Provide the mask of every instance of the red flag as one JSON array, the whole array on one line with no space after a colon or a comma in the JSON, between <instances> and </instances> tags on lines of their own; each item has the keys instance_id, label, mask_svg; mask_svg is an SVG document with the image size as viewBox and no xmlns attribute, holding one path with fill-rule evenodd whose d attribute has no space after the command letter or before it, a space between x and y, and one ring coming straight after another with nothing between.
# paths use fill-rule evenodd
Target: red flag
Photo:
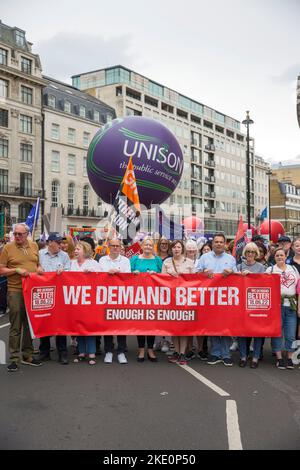
<instances>
[{"instance_id":1,"label":"red flag","mask_svg":"<svg viewBox=\"0 0 300 470\"><path fill-rule=\"evenodd\" d=\"M241 214L238 227L236 235L234 241L234 245L232 255L237 258L239 259L241 256L243 248L245 244L244 230L243 227L243 219Z\"/></svg>"}]
</instances>

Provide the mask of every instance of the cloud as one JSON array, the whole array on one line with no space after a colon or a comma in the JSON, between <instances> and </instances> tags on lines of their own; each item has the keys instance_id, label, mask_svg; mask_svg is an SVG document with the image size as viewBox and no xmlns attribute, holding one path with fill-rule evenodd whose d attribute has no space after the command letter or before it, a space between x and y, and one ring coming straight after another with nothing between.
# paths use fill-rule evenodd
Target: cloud
<instances>
[{"instance_id":1,"label":"cloud","mask_svg":"<svg viewBox=\"0 0 300 470\"><path fill-rule=\"evenodd\" d=\"M106 39L101 36L93 36L82 33L68 33L60 32L51 38L40 42L35 50L40 56L43 72L45 74L64 81L68 81L72 75L99 69L118 64L123 64L128 67L131 67L137 55L131 52L131 36L127 34L112 38Z\"/></svg>"}]
</instances>

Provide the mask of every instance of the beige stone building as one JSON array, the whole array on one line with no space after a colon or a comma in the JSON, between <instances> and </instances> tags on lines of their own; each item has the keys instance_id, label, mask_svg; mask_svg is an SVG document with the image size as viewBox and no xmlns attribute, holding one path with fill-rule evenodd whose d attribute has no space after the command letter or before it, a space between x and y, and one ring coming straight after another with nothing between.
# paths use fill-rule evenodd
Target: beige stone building
<instances>
[{"instance_id":1,"label":"beige stone building","mask_svg":"<svg viewBox=\"0 0 300 470\"><path fill-rule=\"evenodd\" d=\"M38 196L43 204L45 195L42 169L43 165L42 156L42 90L46 82L42 77L41 61L38 55L32 52L32 44L27 41L24 31L18 28L5 25L0 20L0 212L6 211L7 215L6 224L7 231L11 228L11 224L20 221L25 221L32 205L36 202Z\"/></svg>"},{"instance_id":2,"label":"beige stone building","mask_svg":"<svg viewBox=\"0 0 300 470\"><path fill-rule=\"evenodd\" d=\"M74 86L111 105L116 111L118 117L133 115L146 116L159 120L171 130L181 145L184 157L184 169L181 181L173 194L162 206L167 213L180 223L183 216L196 215L204 220L206 232L223 230L230 237L234 237L240 213L246 221L246 136L241 130L241 125L239 121L177 92L148 78L122 66L116 66L109 68L80 74L72 77ZM261 176L259 191L260 202L255 213L255 191L254 180L255 176L254 141L250 140L250 180L251 202L251 220L255 223L256 214L265 202L261 195L265 192L265 179ZM256 171L263 171L263 161L259 161L260 168Z\"/></svg>"},{"instance_id":3,"label":"beige stone building","mask_svg":"<svg viewBox=\"0 0 300 470\"><path fill-rule=\"evenodd\" d=\"M255 155L254 192L254 211L255 219L255 226L259 225L260 221L260 217L264 209L267 208L267 212L269 212L269 177L268 173L271 167L261 156Z\"/></svg>"}]
</instances>

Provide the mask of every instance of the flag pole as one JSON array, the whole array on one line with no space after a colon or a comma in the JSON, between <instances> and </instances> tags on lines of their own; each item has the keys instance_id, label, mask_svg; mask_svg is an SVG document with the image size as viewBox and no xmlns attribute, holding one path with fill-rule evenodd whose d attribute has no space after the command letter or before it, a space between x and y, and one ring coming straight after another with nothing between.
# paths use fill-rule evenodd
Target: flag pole
<instances>
[{"instance_id":1,"label":"flag pole","mask_svg":"<svg viewBox=\"0 0 300 470\"><path fill-rule=\"evenodd\" d=\"M32 239L34 242L35 228L36 230L37 219L37 215L39 212L40 198L37 199L37 200L35 213L33 226L32 235Z\"/></svg>"},{"instance_id":2,"label":"flag pole","mask_svg":"<svg viewBox=\"0 0 300 470\"><path fill-rule=\"evenodd\" d=\"M5 237L7 229L7 224L6 220L7 214L7 209L5 206L4 211L4 227L3 225L4 237Z\"/></svg>"}]
</instances>

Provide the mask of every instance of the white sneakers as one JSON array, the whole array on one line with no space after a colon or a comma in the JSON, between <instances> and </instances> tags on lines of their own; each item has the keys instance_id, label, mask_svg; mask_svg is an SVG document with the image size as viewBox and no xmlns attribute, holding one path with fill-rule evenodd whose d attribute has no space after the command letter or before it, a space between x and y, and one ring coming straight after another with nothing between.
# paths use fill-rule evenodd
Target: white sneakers
<instances>
[{"instance_id":1,"label":"white sneakers","mask_svg":"<svg viewBox=\"0 0 300 470\"><path fill-rule=\"evenodd\" d=\"M105 354L104 363L112 363L113 361L113 353L109 352L108 352ZM127 364L127 359L124 353L119 353L118 356L118 362L121 364Z\"/></svg>"},{"instance_id":2,"label":"white sneakers","mask_svg":"<svg viewBox=\"0 0 300 470\"><path fill-rule=\"evenodd\" d=\"M169 351L170 347L169 349L169 341L165 340L162 342L161 351L161 352L165 353Z\"/></svg>"}]
</instances>

